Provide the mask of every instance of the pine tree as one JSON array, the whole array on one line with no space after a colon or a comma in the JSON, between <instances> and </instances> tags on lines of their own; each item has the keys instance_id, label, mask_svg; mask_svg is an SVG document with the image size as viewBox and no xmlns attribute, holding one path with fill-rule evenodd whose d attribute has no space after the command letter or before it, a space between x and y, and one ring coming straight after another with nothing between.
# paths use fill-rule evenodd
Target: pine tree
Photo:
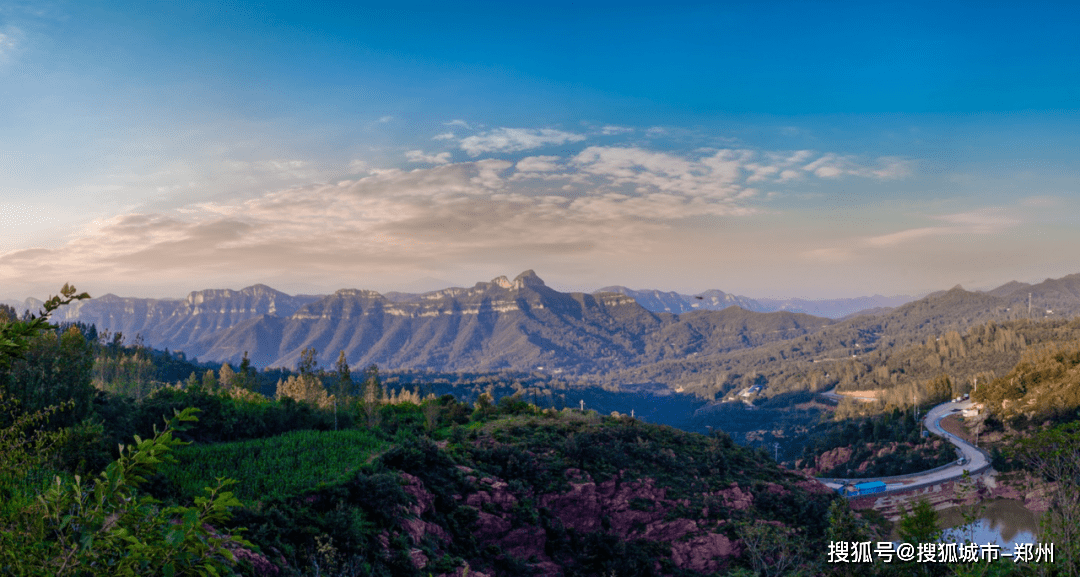
<instances>
[{"instance_id":1,"label":"pine tree","mask_svg":"<svg viewBox=\"0 0 1080 577\"><path fill-rule=\"evenodd\" d=\"M218 380L222 389L227 390L231 388L235 384L236 378L236 374L235 372L228 363L224 363L219 371L219 376Z\"/></svg>"},{"instance_id":2,"label":"pine tree","mask_svg":"<svg viewBox=\"0 0 1080 577\"><path fill-rule=\"evenodd\" d=\"M368 424L371 428L377 426L379 421L379 412L384 401L385 396L379 376L377 366L372 363L365 371L365 377L362 392L362 396L361 405L367 418Z\"/></svg>"},{"instance_id":3,"label":"pine tree","mask_svg":"<svg viewBox=\"0 0 1080 577\"><path fill-rule=\"evenodd\" d=\"M205 390L213 392L218 390L218 380L212 369L208 369L202 378L202 385Z\"/></svg>"},{"instance_id":4,"label":"pine tree","mask_svg":"<svg viewBox=\"0 0 1080 577\"><path fill-rule=\"evenodd\" d=\"M254 391L257 385L256 370L251 364L246 350L243 355L239 371L237 374L235 385L240 388L250 391Z\"/></svg>"},{"instance_id":5,"label":"pine tree","mask_svg":"<svg viewBox=\"0 0 1080 577\"><path fill-rule=\"evenodd\" d=\"M345 401L350 394L353 384L349 366L344 351L341 349L336 365L336 376L333 394L334 401L335 421L335 430L338 430L338 424L337 411L339 401Z\"/></svg>"}]
</instances>

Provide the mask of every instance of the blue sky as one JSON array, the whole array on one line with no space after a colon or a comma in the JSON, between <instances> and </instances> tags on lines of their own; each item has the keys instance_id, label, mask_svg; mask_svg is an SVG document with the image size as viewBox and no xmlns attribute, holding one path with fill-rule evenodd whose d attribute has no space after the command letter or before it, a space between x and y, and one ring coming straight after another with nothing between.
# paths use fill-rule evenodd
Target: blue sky
<instances>
[{"instance_id":1,"label":"blue sky","mask_svg":"<svg viewBox=\"0 0 1080 577\"><path fill-rule=\"evenodd\" d=\"M559 289L590 290L611 284L694 292L712 288L758 297L917 293L956 285L986 288L1014 279L1033 281L1080 272L1077 179L1080 174L1080 43L1075 32L1078 8L1065 4L799 2L715 3L415 3L81 2L0 2L0 297L43 296L68 280L96 295L181 296L192 290L266 283L289 292L325 292L348 286L380 290L434 288L441 283L466 284L531 268Z\"/></svg>"}]
</instances>

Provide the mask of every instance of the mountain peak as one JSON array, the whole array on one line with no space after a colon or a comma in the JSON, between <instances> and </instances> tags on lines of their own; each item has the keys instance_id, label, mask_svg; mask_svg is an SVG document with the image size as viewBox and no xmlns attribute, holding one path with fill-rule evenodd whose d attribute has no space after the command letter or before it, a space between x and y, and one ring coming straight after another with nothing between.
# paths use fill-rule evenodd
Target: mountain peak
<instances>
[{"instance_id":1,"label":"mountain peak","mask_svg":"<svg viewBox=\"0 0 1080 577\"><path fill-rule=\"evenodd\" d=\"M515 288L522 288L526 286L546 286L543 280L531 269L530 269L523 272L516 277L513 282Z\"/></svg>"},{"instance_id":2,"label":"mountain peak","mask_svg":"<svg viewBox=\"0 0 1080 577\"><path fill-rule=\"evenodd\" d=\"M502 275L492 280L491 283L505 289L510 289L514 288L514 284L504 275Z\"/></svg>"}]
</instances>

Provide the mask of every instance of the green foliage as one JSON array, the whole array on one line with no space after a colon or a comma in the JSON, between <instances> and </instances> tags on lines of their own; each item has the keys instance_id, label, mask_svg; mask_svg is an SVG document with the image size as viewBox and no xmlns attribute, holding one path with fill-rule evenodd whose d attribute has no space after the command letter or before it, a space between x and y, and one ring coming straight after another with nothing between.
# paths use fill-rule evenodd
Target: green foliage
<instances>
[{"instance_id":1,"label":"green foliage","mask_svg":"<svg viewBox=\"0 0 1080 577\"><path fill-rule=\"evenodd\" d=\"M849 447L853 452L847 461L827 470L818 472L818 476L841 478L868 478L915 473L947 464L956 459L954 447L937 437L921 437L922 426L914 417L912 412L895 409L891 412L857 419L823 422L812 428L803 449L801 467L811 467L822 454L841 447Z\"/></svg>"},{"instance_id":2,"label":"green foliage","mask_svg":"<svg viewBox=\"0 0 1080 577\"><path fill-rule=\"evenodd\" d=\"M937 542L943 533L938 524L938 516L932 505L928 501L919 499L913 506L910 511L905 510L902 514L899 522L898 531L900 538L905 542L913 544Z\"/></svg>"},{"instance_id":3,"label":"green foliage","mask_svg":"<svg viewBox=\"0 0 1080 577\"><path fill-rule=\"evenodd\" d=\"M54 414L63 408L55 406L32 412L22 411L17 400L9 398L0 390L0 420L3 424L0 428L0 511L6 519L29 499L35 496L41 487L42 476L38 473L46 468L48 455L65 442L66 436L63 432L47 432L41 428Z\"/></svg>"},{"instance_id":4,"label":"green foliage","mask_svg":"<svg viewBox=\"0 0 1080 577\"><path fill-rule=\"evenodd\" d=\"M94 390L91 383L93 360L92 347L78 330L73 327L63 332L56 330L43 330L22 340L26 348L14 359L5 365L0 362L0 389L19 401L23 410L34 412L63 403L71 403L67 410L52 415L47 425L53 428L68 426L78 422L89 414Z\"/></svg>"},{"instance_id":5,"label":"green foliage","mask_svg":"<svg viewBox=\"0 0 1080 577\"><path fill-rule=\"evenodd\" d=\"M1080 575L1080 421L1072 421L1036 433L1012 444L1009 453L1027 469L1033 472L1043 480L1052 483L1046 495L1049 501L1049 509L1041 518L1041 541L1055 543L1055 561L1065 575Z\"/></svg>"},{"instance_id":6,"label":"green foliage","mask_svg":"<svg viewBox=\"0 0 1080 577\"><path fill-rule=\"evenodd\" d=\"M203 487L219 478L230 478L238 481L235 491L243 501L251 502L292 497L324 484L333 484L354 473L374 454L385 447L385 443L369 430L318 431L304 430L273 437L238 442L191 445L176 451L176 463L162 467L161 472L171 485L174 496L185 498L201 493Z\"/></svg>"},{"instance_id":7,"label":"green foliage","mask_svg":"<svg viewBox=\"0 0 1080 577\"><path fill-rule=\"evenodd\" d=\"M234 557L229 547L250 546L247 541L234 536L217 534L210 527L230 520L229 508L241 505L226 488L232 481L220 480L217 486L196 499L193 506L161 507L154 499L137 493L137 488L163 464L172 461L171 451L185 443L173 437L173 431L182 429L185 423L197 420L191 408L167 420L165 429L148 439L136 438L136 445L122 449L120 457L88 485L77 475L71 483L59 478L39 497L34 507L25 508L15 516L16 525L0 529L0 566L5 574L28 575L211 575L230 574Z\"/></svg>"},{"instance_id":8,"label":"green foliage","mask_svg":"<svg viewBox=\"0 0 1080 577\"><path fill-rule=\"evenodd\" d=\"M1040 423L1046 420L1066 420L1075 418L1080 407L1080 339L1060 344L1039 347L1027 350L1013 369L1003 376L979 388L973 395L976 400L986 403L994 414L998 415L1005 421L1018 424L1022 421Z\"/></svg>"},{"instance_id":9,"label":"green foliage","mask_svg":"<svg viewBox=\"0 0 1080 577\"><path fill-rule=\"evenodd\" d=\"M764 577L796 575L805 575L809 573L810 556L803 539L798 538L796 531L790 528L761 521L743 523L737 530L751 566L756 574Z\"/></svg>"},{"instance_id":10,"label":"green foliage","mask_svg":"<svg viewBox=\"0 0 1080 577\"><path fill-rule=\"evenodd\" d=\"M66 284L62 288L59 296L52 296L43 303L43 312L37 316L32 316L27 320L21 321L7 320L0 323L0 368L9 366L12 361L23 357L30 346L30 340L47 329L56 327L48 323L48 316L59 307L74 301L91 298L87 293L78 293L74 286Z\"/></svg>"}]
</instances>

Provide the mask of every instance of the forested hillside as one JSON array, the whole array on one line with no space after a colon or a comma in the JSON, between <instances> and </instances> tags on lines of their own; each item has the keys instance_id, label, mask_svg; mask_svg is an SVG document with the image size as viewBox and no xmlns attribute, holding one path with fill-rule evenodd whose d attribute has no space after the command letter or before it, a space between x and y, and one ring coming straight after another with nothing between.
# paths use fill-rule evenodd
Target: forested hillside
<instances>
[{"instance_id":1,"label":"forested hillside","mask_svg":"<svg viewBox=\"0 0 1080 577\"><path fill-rule=\"evenodd\" d=\"M79 326L56 331L41 324L3 320L0 329L11 350L3 356L0 489L5 497L0 513L0 570L17 575L166 574L331 575L557 574L682 575L762 569L770 563L810 571L819 564L829 504L838 497L811 479L778 468L765 454L735 445L725 434L707 437L649 424L627 416L603 417L592 411L540 409L516 396L496 402L485 392L471 405L452 398L386 391L374 367L353 376L344 360L331 375L317 370L310 354L279 386L276 400L252 391L258 383L247 370L210 369L183 382L146 392L110 390L98 371L131 354L137 367L139 352L88 339ZM28 381L61 365L69 367L62 380ZM164 357L150 355L150 371Z\"/></svg>"}]
</instances>

